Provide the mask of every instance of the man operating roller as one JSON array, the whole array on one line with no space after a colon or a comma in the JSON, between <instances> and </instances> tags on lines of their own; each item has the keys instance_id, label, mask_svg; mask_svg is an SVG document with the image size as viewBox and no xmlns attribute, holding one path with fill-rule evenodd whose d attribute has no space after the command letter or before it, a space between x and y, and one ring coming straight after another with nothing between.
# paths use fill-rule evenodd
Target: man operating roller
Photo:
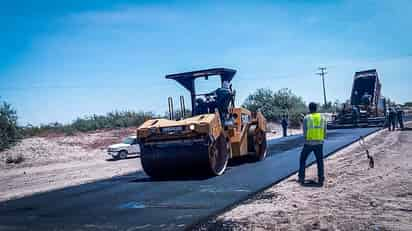
<instances>
[{"instance_id":1,"label":"man operating roller","mask_svg":"<svg viewBox=\"0 0 412 231\"><path fill-rule=\"evenodd\" d=\"M317 105L313 102L309 104L309 108L310 114L306 115L303 122L303 133L305 141L301 154L300 158L299 177L299 183L304 184L305 182L305 173L306 161L309 155L313 152L316 158L318 173L318 183L321 187L324 182L324 176L323 153L323 144L326 137L326 120L321 114L317 112Z\"/></svg>"},{"instance_id":2,"label":"man operating roller","mask_svg":"<svg viewBox=\"0 0 412 231\"><path fill-rule=\"evenodd\" d=\"M215 91L216 95L216 99L217 107L221 116L222 122L225 119L228 113L228 109L230 102L232 98L232 93L230 85L231 84L227 81L223 81L222 86L223 87L219 88Z\"/></svg>"}]
</instances>

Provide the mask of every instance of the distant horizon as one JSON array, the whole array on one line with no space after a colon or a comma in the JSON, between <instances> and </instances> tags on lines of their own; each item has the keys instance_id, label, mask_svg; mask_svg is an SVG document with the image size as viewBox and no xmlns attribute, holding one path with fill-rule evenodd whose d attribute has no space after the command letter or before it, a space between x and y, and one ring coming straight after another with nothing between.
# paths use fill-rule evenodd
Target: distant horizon
<instances>
[{"instance_id":1,"label":"distant horizon","mask_svg":"<svg viewBox=\"0 0 412 231\"><path fill-rule=\"evenodd\" d=\"M211 1L203 2L181 1L174 2L166 1L99 1L61 0L58 5L53 1L16 1L4 3L0 11L0 23L5 29L1 31L0 56L0 100L10 103L17 110L20 124L68 123L79 117L95 114L102 115L114 110L151 111L159 115L167 111L167 96L173 96L177 102L177 97L184 94L188 103L188 93L175 82L164 78L166 74L216 67L234 68L238 71L232 85L237 91L237 104L243 103L247 96L259 88L268 88L276 91L286 87L308 102L323 103L322 81L317 74L319 66L327 67L326 90L328 101L345 101L349 99L354 72L368 69L376 69L381 77L383 95L402 104L412 100L412 37L411 0L378 1L369 0L317 1L292 2L283 0L275 2L259 1ZM205 89L217 88L211 83L205 83Z\"/></svg>"},{"instance_id":2,"label":"distant horizon","mask_svg":"<svg viewBox=\"0 0 412 231\"><path fill-rule=\"evenodd\" d=\"M68 125L74 122L76 119L81 118L86 118L94 115L103 116L113 112L132 112L141 113L139 112L146 113L153 113L155 117L161 117L165 115L165 113L169 113L168 112L166 107L166 110L162 112L147 111L142 109L120 109L122 110L114 109L106 112L100 113L96 113L90 112L90 114L83 114L85 115L75 117L69 121L50 121L48 122L35 124L28 122L24 124L21 124L18 117L18 125L21 126L30 126L28 125L37 126L46 125L50 124L57 123L64 125ZM180 105L176 104L178 103L174 98L174 104L175 110L180 110L180 106ZM187 109L191 110L190 107L190 101L185 101L186 110ZM394 102L397 104L405 105L403 104L412 102L412 100L410 101L406 101L401 103L399 102ZM342 104L346 102L350 101L349 97L347 100L341 101L338 103ZM315 102L322 106L324 102ZM302 98L305 103L306 104L310 103L303 98ZM1 99L1 96L0 98L0 103L4 102L3 101L7 103L7 102ZM241 106L244 102L240 103L242 104L238 104L235 106ZM292 93L299 97L302 97L293 92ZM275 92L278 90L271 89L269 89ZM327 102L332 102L332 104L335 102L327 100L329 101ZM11 105L14 110L16 108ZM255 91L251 92L251 94L255 92L257 89ZM17 110L17 115L19 115L18 111ZM179 106L179 108L176 108L176 106ZM282 89L277 89L280 90Z\"/></svg>"}]
</instances>

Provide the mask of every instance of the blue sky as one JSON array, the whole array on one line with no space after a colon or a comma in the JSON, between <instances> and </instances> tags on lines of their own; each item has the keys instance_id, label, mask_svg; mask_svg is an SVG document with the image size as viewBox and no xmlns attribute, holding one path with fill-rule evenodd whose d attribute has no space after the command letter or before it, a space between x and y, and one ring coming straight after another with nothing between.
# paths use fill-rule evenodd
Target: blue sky
<instances>
[{"instance_id":1,"label":"blue sky","mask_svg":"<svg viewBox=\"0 0 412 231\"><path fill-rule=\"evenodd\" d=\"M239 70L234 82L238 95L238 102L242 103L248 94L258 88L266 87L272 89L289 88L306 101L322 102L321 79L315 74L319 65L329 67L326 82L328 99L344 101L348 98L354 71L376 67L380 75L385 95L399 102L412 101L410 87L412 83L412 2L407 0L401 1L199 1L100 1L61 0L58 4L51 0L35 1L26 0L3 3L0 13L0 100L6 100L17 109L21 124L37 124L55 121L68 122L79 116L105 113L117 109L146 110L162 113L167 110L167 96L173 96L177 100L178 96L187 93L173 81L164 79L165 74L211 67L230 67Z\"/></svg>"}]
</instances>

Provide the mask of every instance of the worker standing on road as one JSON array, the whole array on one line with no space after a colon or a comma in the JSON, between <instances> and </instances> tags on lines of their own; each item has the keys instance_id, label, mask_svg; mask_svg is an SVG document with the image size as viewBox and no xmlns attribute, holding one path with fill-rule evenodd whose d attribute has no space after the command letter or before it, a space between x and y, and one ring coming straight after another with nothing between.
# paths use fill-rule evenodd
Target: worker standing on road
<instances>
[{"instance_id":1,"label":"worker standing on road","mask_svg":"<svg viewBox=\"0 0 412 231\"><path fill-rule=\"evenodd\" d=\"M404 112L403 111L400 106L397 106L396 111L397 122L399 123L399 128L402 129L404 128L403 117Z\"/></svg>"},{"instance_id":2,"label":"worker standing on road","mask_svg":"<svg viewBox=\"0 0 412 231\"><path fill-rule=\"evenodd\" d=\"M389 127L389 131L395 131L396 125L396 113L394 109L393 108L389 108L388 122Z\"/></svg>"},{"instance_id":3,"label":"worker standing on road","mask_svg":"<svg viewBox=\"0 0 412 231\"><path fill-rule=\"evenodd\" d=\"M283 132L283 137L286 137L287 135L288 122L287 117L288 116L284 115L282 117L281 124Z\"/></svg>"},{"instance_id":4,"label":"worker standing on road","mask_svg":"<svg viewBox=\"0 0 412 231\"><path fill-rule=\"evenodd\" d=\"M303 133L305 141L301 154L300 158L299 177L299 183L304 184L305 177L305 173L306 161L311 152L314 152L316 158L318 173L318 181L319 185L323 185L324 179L323 153L323 144L326 137L326 120L321 114L317 112L317 106L315 103L311 102L309 106L310 115L305 116L303 123Z\"/></svg>"},{"instance_id":5,"label":"worker standing on road","mask_svg":"<svg viewBox=\"0 0 412 231\"><path fill-rule=\"evenodd\" d=\"M358 107L354 106L352 108L352 118L354 126L357 127L359 126L359 111Z\"/></svg>"}]
</instances>

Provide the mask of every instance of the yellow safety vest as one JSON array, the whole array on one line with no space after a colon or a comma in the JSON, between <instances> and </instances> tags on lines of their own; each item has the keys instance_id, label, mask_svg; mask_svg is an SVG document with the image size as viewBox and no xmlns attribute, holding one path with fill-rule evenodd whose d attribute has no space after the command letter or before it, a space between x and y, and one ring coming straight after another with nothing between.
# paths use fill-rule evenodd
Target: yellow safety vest
<instances>
[{"instance_id":1,"label":"yellow safety vest","mask_svg":"<svg viewBox=\"0 0 412 231\"><path fill-rule=\"evenodd\" d=\"M325 128L326 124L324 119L321 115L320 113L312 113L314 114L309 114L307 117L306 124L307 132L306 136L306 140L311 141L323 141L325 138Z\"/></svg>"}]
</instances>

